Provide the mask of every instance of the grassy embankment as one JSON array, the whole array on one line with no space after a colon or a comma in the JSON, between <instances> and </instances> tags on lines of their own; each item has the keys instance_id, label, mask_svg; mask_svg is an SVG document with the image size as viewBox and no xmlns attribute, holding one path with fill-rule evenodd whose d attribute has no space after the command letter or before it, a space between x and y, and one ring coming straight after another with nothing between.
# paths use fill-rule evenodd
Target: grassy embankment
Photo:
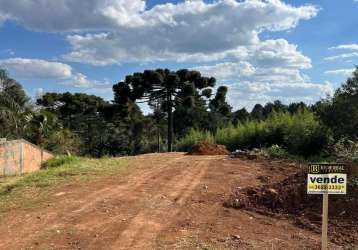
<instances>
[{"instance_id":1,"label":"grassy embankment","mask_svg":"<svg viewBox=\"0 0 358 250\"><path fill-rule=\"evenodd\" d=\"M30 207L39 206L45 201L48 194L54 189L61 185L65 185L83 182L106 176L119 175L123 175L129 172L129 168L128 159L124 158L109 158L95 159L71 157L58 157L43 164L43 168L39 171L29 174L23 176L5 177L0 178L0 219L1 217L1 212L7 211L12 208L20 206L24 208Z\"/></svg>"}]
</instances>

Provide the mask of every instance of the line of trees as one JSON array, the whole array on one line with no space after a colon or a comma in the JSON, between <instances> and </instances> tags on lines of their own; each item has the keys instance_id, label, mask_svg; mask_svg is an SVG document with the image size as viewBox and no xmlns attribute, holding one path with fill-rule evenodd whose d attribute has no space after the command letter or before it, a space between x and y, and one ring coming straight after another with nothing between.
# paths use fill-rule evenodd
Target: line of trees
<instances>
[{"instance_id":1,"label":"line of trees","mask_svg":"<svg viewBox=\"0 0 358 250\"><path fill-rule=\"evenodd\" d=\"M228 88L221 86L215 89L216 82L215 78L202 76L199 71L185 70L172 71L167 69L148 70L130 75L123 80L113 86L114 97L113 101L106 101L99 97L82 93L47 93L33 102L27 96L21 85L9 76L4 70L0 70L0 136L10 139L25 138L47 149L60 154L70 153L98 157L106 155L130 155L149 152L164 151L173 151L172 144L189 133L190 130L206 131L214 135L219 131L225 131L225 128L241 126L249 121L263 122L271 118L273 114L284 113L293 115L303 111L311 113L314 120L323 128L318 131L324 131L328 138L325 144L345 138L357 141L358 133L358 67L353 75L338 89L334 95L309 106L302 102L285 105L279 101L263 105L257 104L250 113L244 108L234 111L226 99ZM137 104L146 102L152 110L151 114L144 115Z\"/></svg>"}]
</instances>

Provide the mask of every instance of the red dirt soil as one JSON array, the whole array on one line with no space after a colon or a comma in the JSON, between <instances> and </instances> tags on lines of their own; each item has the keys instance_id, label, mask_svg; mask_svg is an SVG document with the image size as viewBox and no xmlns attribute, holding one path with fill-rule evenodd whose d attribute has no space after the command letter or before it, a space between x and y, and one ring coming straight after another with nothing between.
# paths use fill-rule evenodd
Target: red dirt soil
<instances>
[{"instance_id":1,"label":"red dirt soil","mask_svg":"<svg viewBox=\"0 0 358 250\"><path fill-rule=\"evenodd\" d=\"M188 155L227 155L231 153L226 149L227 148L223 145L213 144L206 142L200 142L200 143L193 145L191 149L188 153Z\"/></svg>"},{"instance_id":2,"label":"red dirt soil","mask_svg":"<svg viewBox=\"0 0 358 250\"><path fill-rule=\"evenodd\" d=\"M51 189L43 188L39 191L49 195L45 202L29 208L20 207L7 211L0 216L0 249L205 249L203 243L215 246L219 249L319 249L320 234L309 229L297 226L292 219L284 217L277 217L243 209L224 208L223 204L230 198L232 189L240 189L281 182L298 169L297 163L279 160L259 160L247 161L226 156L188 156L181 153L172 153L168 154L152 154L129 158L132 171L129 175L123 176L99 177L94 180L62 185ZM335 236L330 236L330 249L339 249L351 247L342 243L331 243ZM357 231L351 231L350 237L357 239Z\"/></svg>"},{"instance_id":3,"label":"red dirt soil","mask_svg":"<svg viewBox=\"0 0 358 250\"><path fill-rule=\"evenodd\" d=\"M322 195L308 195L306 189L306 173L302 170L292 174L282 181L234 191L232 195L225 203L225 207L243 208L261 213L266 215L279 216L285 216L291 219L299 226L313 230L319 233L321 229ZM358 232L358 226L357 222L358 214L358 190L357 186L350 185L348 188L349 191L347 195L329 195L329 216L330 224L329 233L332 237L332 241L339 244L353 247L358 244L358 237L351 232Z\"/></svg>"}]
</instances>

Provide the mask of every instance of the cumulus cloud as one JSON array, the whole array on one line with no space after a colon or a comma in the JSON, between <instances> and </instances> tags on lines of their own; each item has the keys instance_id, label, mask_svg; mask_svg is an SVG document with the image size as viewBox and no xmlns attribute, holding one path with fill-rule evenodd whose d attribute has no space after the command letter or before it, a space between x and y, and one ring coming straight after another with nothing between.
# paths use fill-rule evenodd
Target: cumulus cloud
<instances>
[{"instance_id":1,"label":"cumulus cloud","mask_svg":"<svg viewBox=\"0 0 358 250\"><path fill-rule=\"evenodd\" d=\"M259 35L265 32L286 31L295 28L301 20L307 20L317 15L319 10L316 6L308 5L296 7L279 0L218 0L209 2L201 0L188 0L177 3L159 4L148 10L143 0L80 0L76 1L70 0L20 0L14 1L0 0L0 16L4 16L6 20L13 20L32 30L64 33L72 49L61 58L67 61L83 63L103 66L107 65L129 63L148 63L166 61L201 63L196 69L208 74L216 76L218 80L231 85L231 100L235 102L243 97L240 103L249 102L251 97L256 102L261 100L266 101L279 98L306 98L305 94L310 94L313 99L330 88L328 84L312 84L300 70L311 68L311 60L300 52L296 46L283 39L261 40ZM72 72L71 76L62 83L82 87L101 84L90 80L83 74Z\"/></svg>"},{"instance_id":2,"label":"cumulus cloud","mask_svg":"<svg viewBox=\"0 0 358 250\"><path fill-rule=\"evenodd\" d=\"M347 76L351 76L355 69L354 68L351 68L347 69L341 69L331 70L325 71L325 74L332 75Z\"/></svg>"},{"instance_id":3,"label":"cumulus cloud","mask_svg":"<svg viewBox=\"0 0 358 250\"><path fill-rule=\"evenodd\" d=\"M289 43L283 39L278 39L276 40L267 40L260 43L253 48L250 55L251 60L255 62L259 66L268 66L272 68L277 67L284 67L302 69L306 69L311 67L311 60L307 57L297 50L297 46Z\"/></svg>"},{"instance_id":4,"label":"cumulus cloud","mask_svg":"<svg viewBox=\"0 0 358 250\"><path fill-rule=\"evenodd\" d=\"M307 58L300 63L296 63L300 60L288 60L278 68L271 60L257 60L254 53L251 58L246 58L251 61L242 61L227 63L219 63L211 65L196 67L193 69L200 70L204 75L213 76L217 78L219 83L224 84L230 88L229 95L230 103L235 107L243 106L251 108L257 103L264 103L278 99L287 103L300 101L304 101L308 103L312 103L325 96L333 94L333 86L329 83L312 83L310 79L299 70L310 67L310 60ZM275 54L270 54L269 58L276 58Z\"/></svg>"},{"instance_id":5,"label":"cumulus cloud","mask_svg":"<svg viewBox=\"0 0 358 250\"><path fill-rule=\"evenodd\" d=\"M210 65L195 67L194 69L201 71L203 74L216 77L219 83L227 85L230 89L229 96L231 104L236 107L241 106L251 107L258 102L263 103L279 99L285 102L305 101L310 103L333 92L333 88L331 84L323 83L324 84L314 83L305 75L300 71L312 67L310 59L297 50L297 46L290 44L285 39L278 39L276 40L267 40L249 48L246 56L240 59L238 58L234 61L222 63L221 62Z\"/></svg>"},{"instance_id":6,"label":"cumulus cloud","mask_svg":"<svg viewBox=\"0 0 358 250\"><path fill-rule=\"evenodd\" d=\"M201 32L209 33L235 27L231 36L236 36L243 31L263 29L274 31L289 29L296 26L300 19L308 19L317 14L317 8L310 5L303 6L298 8L285 4L279 0L268 0L264 1L256 0L247 1L225 0L219 0L212 3L206 3L201 0L189 0L176 4L169 3L157 5L151 9L146 9L145 0L105 0L101 1L95 0L59 0L55 1L49 0L20 0L14 1L0 0L1 9L0 14L4 18L15 20L31 29L45 31L58 31L109 30L122 29L159 27L163 28L162 32L170 32L170 27L179 30L188 30L189 35ZM206 27L211 27L212 31L206 31ZM255 37L253 32L250 39ZM241 39L248 40L243 36ZM242 24L237 26L232 24Z\"/></svg>"},{"instance_id":7,"label":"cumulus cloud","mask_svg":"<svg viewBox=\"0 0 358 250\"><path fill-rule=\"evenodd\" d=\"M333 94L334 90L332 84L328 82L319 84L320 83L301 82L285 84L280 83L246 82L240 82L230 86L229 99L230 103L235 107L240 107L244 106L250 110L255 104L259 103L264 104L268 102L272 102L276 100L280 100L285 103L299 102L302 101L308 103L313 103L322 98Z\"/></svg>"},{"instance_id":8,"label":"cumulus cloud","mask_svg":"<svg viewBox=\"0 0 358 250\"><path fill-rule=\"evenodd\" d=\"M220 63L210 66L200 66L193 69L200 71L202 74L207 75L215 75L216 78L226 82L231 80L236 79L239 77L247 77L251 76L255 73L255 69L250 63L246 62L239 62L235 63L231 62L226 62L228 63Z\"/></svg>"},{"instance_id":9,"label":"cumulus cloud","mask_svg":"<svg viewBox=\"0 0 358 250\"><path fill-rule=\"evenodd\" d=\"M56 81L60 84L76 87L83 88L97 87L106 86L110 84L107 80L101 81L91 80L87 78L87 76L81 73L74 72L74 71L70 65L59 62L55 62L38 59L18 58L0 59L0 68L6 69L13 77L21 79L52 80Z\"/></svg>"},{"instance_id":10,"label":"cumulus cloud","mask_svg":"<svg viewBox=\"0 0 358 250\"><path fill-rule=\"evenodd\" d=\"M134 26L139 25L143 21L138 17L145 8L145 2L141 0L105 0L101 1L95 0L80 0L76 1L70 0L30 0L18 0L14 1L4 0L0 0L0 16L3 16L3 19L13 20L25 26L30 29L38 31L65 32L72 31L95 30L114 28L120 26Z\"/></svg>"},{"instance_id":11,"label":"cumulus cloud","mask_svg":"<svg viewBox=\"0 0 358 250\"><path fill-rule=\"evenodd\" d=\"M71 77L72 73L72 68L68 65L63 63L46 61L46 60L35 59L17 58L10 58L6 59L0 60L0 67L5 69L9 71L13 75L19 78L28 79L54 79L52 78L59 79L65 79Z\"/></svg>"},{"instance_id":12,"label":"cumulus cloud","mask_svg":"<svg viewBox=\"0 0 358 250\"><path fill-rule=\"evenodd\" d=\"M259 33L266 31L280 31L294 28L300 20L308 19L316 15L318 11L316 7L308 5L300 7L294 7L277 0L259 1L259 0L239 2L235 0L220 0L213 3L206 3L200 1L187 1L176 4L169 3L155 6L154 8L140 12L136 18L143 21L131 26L119 26L115 29L109 29L103 32L77 35L70 35L66 38L72 46L73 51L64 56L65 59L78 62L89 62L96 65L131 62L148 62L166 60L181 60L192 59L197 56L207 61L224 58L228 56L241 56L244 47L260 44Z\"/></svg>"}]
</instances>

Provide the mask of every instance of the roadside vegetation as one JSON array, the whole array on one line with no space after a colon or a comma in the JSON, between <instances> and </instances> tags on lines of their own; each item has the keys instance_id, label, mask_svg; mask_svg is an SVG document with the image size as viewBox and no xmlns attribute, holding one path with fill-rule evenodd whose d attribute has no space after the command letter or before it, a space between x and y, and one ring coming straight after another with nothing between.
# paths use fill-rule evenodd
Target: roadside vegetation
<instances>
[{"instance_id":1,"label":"roadside vegetation","mask_svg":"<svg viewBox=\"0 0 358 250\"><path fill-rule=\"evenodd\" d=\"M26 202L30 205L43 198L42 196L46 194L46 190L50 190L61 184L67 184L76 183L83 181L91 180L98 177L105 176L109 176L117 174L126 174L129 170L129 165L126 158L112 158L106 157L99 159L82 158L70 156L59 156L44 163L42 169L36 172L22 176L6 177L0 179L0 210L7 209L17 204L17 202ZM40 193L36 192L41 189Z\"/></svg>"},{"instance_id":2,"label":"roadside vegetation","mask_svg":"<svg viewBox=\"0 0 358 250\"><path fill-rule=\"evenodd\" d=\"M353 74L334 94L310 105L301 102L293 103L287 105L278 100L264 104L256 104L249 113L244 107L235 111L227 102L228 88L223 86L215 88L216 82L215 78L202 76L200 72L187 70L171 71L166 69L148 70L127 76L125 80L113 86L114 101L110 102L96 96L82 93L46 93L32 100L26 95L20 83L13 79L4 71L0 69L0 137L10 139L24 138L56 154L75 155L85 157L93 157L133 155L152 152L161 152L171 149L170 140L174 141L174 150L187 151L192 145L201 141L224 144L230 151L260 149L270 154L284 156L289 155L303 158L332 156L357 161L358 121L358 67ZM144 115L137 104L146 102L151 109L151 113Z\"/></svg>"}]
</instances>

